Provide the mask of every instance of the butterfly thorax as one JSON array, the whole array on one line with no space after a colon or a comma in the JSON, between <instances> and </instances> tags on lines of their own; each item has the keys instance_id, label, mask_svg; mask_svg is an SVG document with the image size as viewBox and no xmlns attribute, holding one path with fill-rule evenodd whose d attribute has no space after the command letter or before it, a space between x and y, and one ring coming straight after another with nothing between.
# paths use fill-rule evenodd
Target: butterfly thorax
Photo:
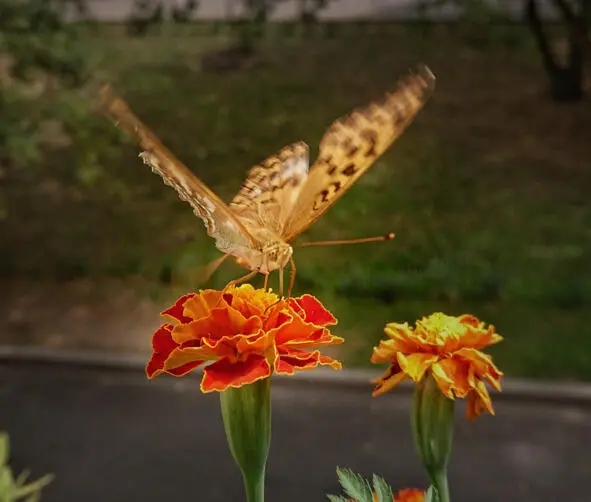
<instances>
[{"instance_id":1,"label":"butterfly thorax","mask_svg":"<svg viewBox=\"0 0 591 502\"><path fill-rule=\"evenodd\" d=\"M236 260L239 264L251 270L255 270L263 274L267 274L275 270L285 268L289 261L293 253L293 248L273 232L266 229L261 228L254 232L261 243L261 247L243 250L242 255Z\"/></svg>"}]
</instances>

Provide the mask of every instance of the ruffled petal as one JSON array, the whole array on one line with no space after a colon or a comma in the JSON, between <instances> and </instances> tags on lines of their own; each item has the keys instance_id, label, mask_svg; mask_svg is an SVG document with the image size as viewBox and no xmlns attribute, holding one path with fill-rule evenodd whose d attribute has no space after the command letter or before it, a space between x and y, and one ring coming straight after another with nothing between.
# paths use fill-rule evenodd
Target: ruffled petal
<instances>
[{"instance_id":1,"label":"ruffled petal","mask_svg":"<svg viewBox=\"0 0 591 502\"><path fill-rule=\"evenodd\" d=\"M291 298L287 300L289 304L305 322L323 327L337 324L337 319L324 307L320 301L313 296L308 294L306 294L298 298Z\"/></svg>"},{"instance_id":2,"label":"ruffled petal","mask_svg":"<svg viewBox=\"0 0 591 502\"><path fill-rule=\"evenodd\" d=\"M323 355L318 351L309 352L305 351L298 351L292 350L287 353L283 354L280 353L275 366L275 372L278 374L291 375L297 370L306 370L313 369L319 366L326 365L330 366L334 369L341 369L341 363L338 361L328 356Z\"/></svg>"},{"instance_id":3,"label":"ruffled petal","mask_svg":"<svg viewBox=\"0 0 591 502\"><path fill-rule=\"evenodd\" d=\"M405 355L400 352L397 355L397 359L400 367L412 380L418 383L423 377L425 373L439 358L439 356L435 354L421 353L414 353L409 355Z\"/></svg>"},{"instance_id":4,"label":"ruffled petal","mask_svg":"<svg viewBox=\"0 0 591 502\"><path fill-rule=\"evenodd\" d=\"M178 325L173 329L172 336L177 343L182 343L189 340L198 340L203 337L213 338L211 339L243 334L250 334L255 332L261 327L262 323L260 319L256 317L252 317L247 319L238 311L232 308L214 308L208 316L187 324Z\"/></svg>"},{"instance_id":5,"label":"ruffled petal","mask_svg":"<svg viewBox=\"0 0 591 502\"><path fill-rule=\"evenodd\" d=\"M468 421L474 421L484 410L493 416L495 414L489 394L484 383L479 381L475 387L468 396L466 414Z\"/></svg>"},{"instance_id":6,"label":"ruffled petal","mask_svg":"<svg viewBox=\"0 0 591 502\"><path fill-rule=\"evenodd\" d=\"M408 378L408 375L402 371L398 372L389 371L378 381L373 382L377 385L372 393L372 397L376 397L387 392L388 392L394 388L407 378Z\"/></svg>"},{"instance_id":7,"label":"ruffled petal","mask_svg":"<svg viewBox=\"0 0 591 502\"><path fill-rule=\"evenodd\" d=\"M455 352L454 356L461 358L467 362L473 367L476 377L486 380L495 390L500 391L501 389L501 378L503 374L494 364L491 356L473 348L465 347Z\"/></svg>"},{"instance_id":8,"label":"ruffled petal","mask_svg":"<svg viewBox=\"0 0 591 502\"><path fill-rule=\"evenodd\" d=\"M198 295L194 294L188 299L184 305L184 315L191 320L198 320L209 315L210 311L217 306L219 306L222 301L222 294L220 291L210 290L200 291ZM181 321L186 322L190 321Z\"/></svg>"},{"instance_id":9,"label":"ruffled petal","mask_svg":"<svg viewBox=\"0 0 591 502\"><path fill-rule=\"evenodd\" d=\"M153 350L152 355L146 366L146 374L149 379L153 378L162 373L166 361L170 354L178 345L172 338L171 333L173 325L169 324L164 324L153 334L152 343Z\"/></svg>"},{"instance_id":10,"label":"ruffled petal","mask_svg":"<svg viewBox=\"0 0 591 502\"><path fill-rule=\"evenodd\" d=\"M176 301L174 305L160 313L162 316L174 322L181 323L186 323L192 321L195 317L190 317L184 314L184 307L187 301L191 300L193 297L198 296L194 293L190 293L181 297Z\"/></svg>"},{"instance_id":11,"label":"ruffled petal","mask_svg":"<svg viewBox=\"0 0 591 502\"><path fill-rule=\"evenodd\" d=\"M200 387L202 392L207 393L215 391L223 392L231 387L236 388L261 380L271 375L271 366L265 358L257 355L252 355L243 361L231 362L226 359L222 359L205 367L203 371L204 375Z\"/></svg>"}]
</instances>

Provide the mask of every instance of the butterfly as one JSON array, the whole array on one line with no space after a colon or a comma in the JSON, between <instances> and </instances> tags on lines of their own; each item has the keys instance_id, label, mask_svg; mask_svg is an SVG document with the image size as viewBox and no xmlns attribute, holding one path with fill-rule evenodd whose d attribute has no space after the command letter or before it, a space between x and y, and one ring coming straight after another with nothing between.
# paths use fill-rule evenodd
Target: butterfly
<instances>
[{"instance_id":1,"label":"butterfly","mask_svg":"<svg viewBox=\"0 0 591 502\"><path fill-rule=\"evenodd\" d=\"M318 156L310 168L308 145L301 141L287 146L252 168L234 199L227 205L162 144L155 134L135 116L124 100L112 93L110 86L104 86L100 93L100 105L104 113L125 132L135 137L143 150L139 157L169 185L175 189L179 197L191 205L196 215L202 219L208 233L223 256L212 264L214 271L228 255L235 257L237 262L250 271L247 275L230 283L236 284L248 280L258 273L265 275L265 289L269 274L276 269L280 271L279 292L283 296L283 271L289 262L292 271L288 297L294 284L295 266L291 241L316 221L363 175L410 124L431 95L435 84L435 77L428 67L421 65L415 71L400 79L394 90L384 95L382 99L333 122L321 139ZM377 239L371 238L354 241L365 242ZM392 238L392 233L383 239Z\"/></svg>"}]
</instances>

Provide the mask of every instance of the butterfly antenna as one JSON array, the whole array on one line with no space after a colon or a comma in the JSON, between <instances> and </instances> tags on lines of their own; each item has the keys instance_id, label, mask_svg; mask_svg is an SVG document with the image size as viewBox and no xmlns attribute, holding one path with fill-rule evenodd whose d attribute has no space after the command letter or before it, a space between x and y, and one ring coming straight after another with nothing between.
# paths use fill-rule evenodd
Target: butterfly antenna
<instances>
[{"instance_id":1,"label":"butterfly antenna","mask_svg":"<svg viewBox=\"0 0 591 502\"><path fill-rule=\"evenodd\" d=\"M365 238L345 240L321 241L307 242L299 244L294 245L294 247L302 247L319 246L334 245L355 244L386 241L393 239L395 236L394 232L389 234L382 236L371 237Z\"/></svg>"}]
</instances>

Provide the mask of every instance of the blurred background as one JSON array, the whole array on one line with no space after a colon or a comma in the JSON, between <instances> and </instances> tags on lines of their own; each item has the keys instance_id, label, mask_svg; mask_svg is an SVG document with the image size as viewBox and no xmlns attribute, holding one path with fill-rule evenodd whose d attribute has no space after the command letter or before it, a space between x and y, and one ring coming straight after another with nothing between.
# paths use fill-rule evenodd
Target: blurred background
<instances>
[{"instance_id":1,"label":"blurred background","mask_svg":"<svg viewBox=\"0 0 591 502\"><path fill-rule=\"evenodd\" d=\"M336 332L347 339L337 354L348 366L367 366L372 347L382 336L385 321L411 322L436 310L456 315L469 312L495 325L506 340L491 351L508 376L591 380L591 104L588 98L591 12L590 0L186 0L1 0L0 15L0 345L147 353L159 313L179 294L199 287L199 269L220 255L198 217L137 158L138 147L93 109L98 86L109 81L170 149L227 202L235 195L249 168L293 141L308 142L313 160L320 137L333 120L381 96L419 62L429 65L438 78L436 92L412 125L364 177L297 241L357 238L395 232L397 239L384 243L296 250L298 272L294 294L313 292L341 319ZM244 271L228 261L206 285L220 287Z\"/></svg>"}]
</instances>

